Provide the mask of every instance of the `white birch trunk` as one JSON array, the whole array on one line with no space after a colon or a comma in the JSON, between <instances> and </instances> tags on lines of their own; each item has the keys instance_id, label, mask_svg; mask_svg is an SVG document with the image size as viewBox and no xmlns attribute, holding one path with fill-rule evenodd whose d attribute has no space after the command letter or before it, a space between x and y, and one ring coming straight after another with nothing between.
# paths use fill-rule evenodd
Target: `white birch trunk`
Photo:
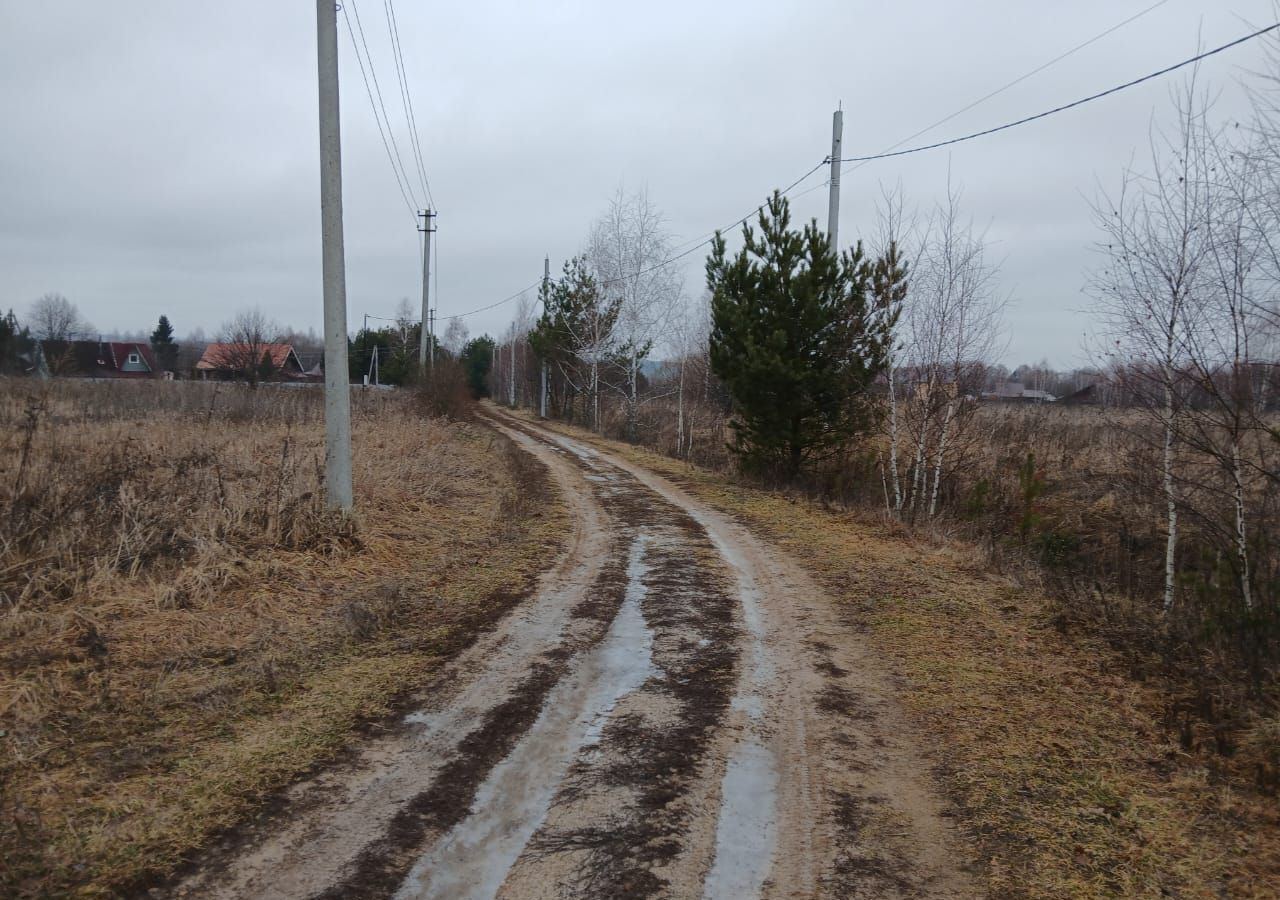
<instances>
[{"instance_id":1,"label":"white birch trunk","mask_svg":"<svg viewBox=\"0 0 1280 900\"><path fill-rule=\"evenodd\" d=\"M599 366L597 361L593 358L591 372L592 385L591 389L592 393L592 411L593 429L596 433L600 433L599 378Z\"/></svg>"},{"instance_id":2,"label":"white birch trunk","mask_svg":"<svg viewBox=\"0 0 1280 900\"><path fill-rule=\"evenodd\" d=\"M1166 614L1172 609L1175 598L1176 563L1176 551L1178 539L1178 519L1177 502L1173 471L1174 424L1173 419L1174 408L1172 388L1166 384L1166 395L1165 412L1166 418L1163 463L1163 474L1164 490L1167 507L1167 527L1168 531L1166 545L1164 607Z\"/></svg>"},{"instance_id":3,"label":"white birch trunk","mask_svg":"<svg viewBox=\"0 0 1280 900\"><path fill-rule=\"evenodd\" d=\"M935 460L932 492L929 506L928 515L932 518L936 513L940 492L940 482L950 425L954 415L954 402L948 403L941 428Z\"/></svg>"},{"instance_id":4,"label":"white birch trunk","mask_svg":"<svg viewBox=\"0 0 1280 900\"><path fill-rule=\"evenodd\" d=\"M921 478L926 466L925 458L926 436L922 425L922 430L917 444L912 475L912 484L908 506L914 514L922 488L921 483Z\"/></svg>"},{"instance_id":5,"label":"white birch trunk","mask_svg":"<svg viewBox=\"0 0 1280 900\"><path fill-rule=\"evenodd\" d=\"M678 401L677 442L676 453L677 459L682 455L684 443L684 412L683 393L685 369L685 365L683 356L680 361L677 393Z\"/></svg>"},{"instance_id":6,"label":"white birch trunk","mask_svg":"<svg viewBox=\"0 0 1280 900\"><path fill-rule=\"evenodd\" d=\"M890 499L886 469L883 453L878 453L878 459L880 466L886 511L887 515L893 515L893 508Z\"/></svg>"},{"instance_id":7,"label":"white birch trunk","mask_svg":"<svg viewBox=\"0 0 1280 900\"><path fill-rule=\"evenodd\" d=\"M628 404L627 414L628 418L628 441L633 442L637 441L638 431L638 376L639 360L637 355L633 352L631 356L628 375L629 379L627 404Z\"/></svg>"},{"instance_id":8,"label":"white birch trunk","mask_svg":"<svg viewBox=\"0 0 1280 900\"><path fill-rule=\"evenodd\" d=\"M894 379L895 370L891 362L887 371L889 395L890 428L889 467L893 490L893 512L900 513L903 507L903 499L899 473L898 458L898 413L896 399L896 387Z\"/></svg>"},{"instance_id":9,"label":"white birch trunk","mask_svg":"<svg viewBox=\"0 0 1280 900\"><path fill-rule=\"evenodd\" d=\"M1242 597L1246 610L1252 611L1253 607L1250 578L1250 566L1248 549L1242 465L1238 440L1233 438L1231 445L1233 488L1235 507L1236 548L1240 573L1240 580Z\"/></svg>"}]
</instances>

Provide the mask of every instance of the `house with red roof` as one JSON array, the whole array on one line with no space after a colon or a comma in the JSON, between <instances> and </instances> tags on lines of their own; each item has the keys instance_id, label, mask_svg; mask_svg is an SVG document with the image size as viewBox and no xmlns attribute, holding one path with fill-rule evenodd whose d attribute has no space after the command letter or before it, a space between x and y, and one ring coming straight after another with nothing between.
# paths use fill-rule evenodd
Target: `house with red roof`
<instances>
[{"instance_id":1,"label":"house with red roof","mask_svg":"<svg viewBox=\"0 0 1280 900\"><path fill-rule=\"evenodd\" d=\"M60 341L47 340L39 342L37 369L54 376L96 379L157 379L165 376L149 344L140 342L77 341Z\"/></svg>"},{"instance_id":2,"label":"house with red roof","mask_svg":"<svg viewBox=\"0 0 1280 900\"><path fill-rule=\"evenodd\" d=\"M292 344L279 342L251 344L242 342L216 342L208 345L196 365L196 370L203 379L237 380L245 377L251 369L256 377L261 376L269 365L271 379L285 381L308 381L314 379L304 368Z\"/></svg>"}]
</instances>

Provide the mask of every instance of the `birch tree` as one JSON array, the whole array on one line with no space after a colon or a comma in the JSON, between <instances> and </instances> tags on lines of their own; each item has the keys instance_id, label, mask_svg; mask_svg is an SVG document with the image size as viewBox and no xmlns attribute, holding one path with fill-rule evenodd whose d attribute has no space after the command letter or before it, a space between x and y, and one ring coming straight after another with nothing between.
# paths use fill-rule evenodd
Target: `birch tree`
<instances>
[{"instance_id":1,"label":"birch tree","mask_svg":"<svg viewBox=\"0 0 1280 900\"><path fill-rule=\"evenodd\" d=\"M1181 369L1196 314L1195 293L1202 278L1206 252L1205 225L1209 212L1207 191L1200 169L1204 123L1203 103L1196 99L1194 79L1176 101L1177 123L1172 134L1153 131L1150 141L1150 172L1126 172L1116 197L1103 196L1095 205L1094 218L1105 238L1099 247L1104 257L1103 268L1090 280L1096 314L1107 343L1106 354L1138 363L1127 367L1130 391L1138 398L1162 434L1162 477L1166 524L1163 607L1167 613L1175 604L1180 501L1178 487L1178 436L1188 388Z\"/></svg>"},{"instance_id":2,"label":"birch tree","mask_svg":"<svg viewBox=\"0 0 1280 900\"><path fill-rule=\"evenodd\" d=\"M604 296L586 259L580 255L565 263L561 277L547 285L544 291L543 312L530 338L536 354L555 368L568 393L587 397L591 427L600 431L600 398L601 370L608 361L614 341L613 330L619 313L616 299Z\"/></svg>"},{"instance_id":3,"label":"birch tree","mask_svg":"<svg viewBox=\"0 0 1280 900\"><path fill-rule=\"evenodd\" d=\"M933 211L923 236L905 311L905 336L915 385L905 421L914 445L905 505L912 513L937 514L946 468L974 408L974 399L984 381L986 366L993 360L1002 339L1004 301L995 293L996 266L987 260L985 236L961 215L960 192L949 187L945 201Z\"/></svg>"},{"instance_id":4,"label":"birch tree","mask_svg":"<svg viewBox=\"0 0 1280 900\"><path fill-rule=\"evenodd\" d=\"M1256 227L1255 210L1266 203L1267 179L1263 177L1262 155L1253 147L1233 145L1222 131L1203 128L1194 156L1205 191L1203 232L1204 256L1194 326L1185 330L1185 359L1196 388L1197 401L1183 418L1182 439L1216 472L1196 483L1210 504L1220 481L1230 504L1225 531L1240 597L1246 611L1254 609L1253 568L1251 557L1251 484L1257 476L1267 476L1260 430L1266 402L1253 375L1260 361L1256 350L1269 347L1270 328L1265 312L1275 299L1275 281L1264 273L1267 247L1264 230Z\"/></svg>"},{"instance_id":5,"label":"birch tree","mask_svg":"<svg viewBox=\"0 0 1280 900\"><path fill-rule=\"evenodd\" d=\"M671 243L660 213L650 201L646 191L628 195L619 188L605 214L596 221L590 234L588 256L607 308L617 307L608 348L620 363L624 374L624 384L619 386L626 408L626 432L628 441L636 441L640 406L639 385L641 364L669 327L681 295L681 281L675 265L665 262L671 254Z\"/></svg>"},{"instance_id":6,"label":"birch tree","mask_svg":"<svg viewBox=\"0 0 1280 900\"><path fill-rule=\"evenodd\" d=\"M909 246L914 243L914 222L905 215L902 189L898 186L891 190L883 190L877 209L879 229L873 248L876 258L872 271L871 292L875 306L884 316L892 318L885 358L886 404L885 428L888 445L888 464L884 467L886 504L894 515L901 516L905 498L900 469L900 422L898 372L904 347L901 313L909 291L909 277L914 267Z\"/></svg>"}]
</instances>

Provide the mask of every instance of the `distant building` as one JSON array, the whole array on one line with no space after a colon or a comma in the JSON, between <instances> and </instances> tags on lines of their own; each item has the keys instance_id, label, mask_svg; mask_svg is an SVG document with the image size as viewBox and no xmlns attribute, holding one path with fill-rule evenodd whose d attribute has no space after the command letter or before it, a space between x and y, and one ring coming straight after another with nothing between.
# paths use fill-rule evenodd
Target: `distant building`
<instances>
[{"instance_id":1,"label":"distant building","mask_svg":"<svg viewBox=\"0 0 1280 900\"><path fill-rule=\"evenodd\" d=\"M256 370L264 359L269 359L273 380L290 381L322 380L322 374L317 375L305 369L292 345L288 343L271 343L255 348L243 344L221 342L208 344L195 368L201 377L226 380L243 378L251 356L258 356L258 362L253 364Z\"/></svg>"},{"instance_id":2,"label":"distant building","mask_svg":"<svg viewBox=\"0 0 1280 900\"><path fill-rule=\"evenodd\" d=\"M39 342L35 368L38 374L47 373L55 377L102 379L157 379L165 376L149 344L136 342L72 341L56 341L47 340Z\"/></svg>"},{"instance_id":3,"label":"distant building","mask_svg":"<svg viewBox=\"0 0 1280 900\"><path fill-rule=\"evenodd\" d=\"M996 386L993 391L984 392L981 396L984 401L1006 402L1054 402L1058 399L1053 395L1043 390L1028 389L1022 382L1006 382Z\"/></svg>"},{"instance_id":4,"label":"distant building","mask_svg":"<svg viewBox=\"0 0 1280 900\"><path fill-rule=\"evenodd\" d=\"M1086 386L1074 392L1059 399L1057 402L1067 405L1101 405L1101 398L1097 383Z\"/></svg>"}]
</instances>

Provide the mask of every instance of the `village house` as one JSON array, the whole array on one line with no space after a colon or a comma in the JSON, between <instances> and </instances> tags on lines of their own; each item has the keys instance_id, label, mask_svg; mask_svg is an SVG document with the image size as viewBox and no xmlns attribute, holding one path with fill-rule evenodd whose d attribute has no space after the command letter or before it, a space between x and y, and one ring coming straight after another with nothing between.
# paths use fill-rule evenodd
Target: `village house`
<instances>
[{"instance_id":1,"label":"village house","mask_svg":"<svg viewBox=\"0 0 1280 900\"><path fill-rule=\"evenodd\" d=\"M1034 403L1055 402L1057 398L1046 391L1027 388L1022 382L1005 382L997 385L993 391L985 392L980 396L986 401L1009 402L1030 402Z\"/></svg>"},{"instance_id":2,"label":"village house","mask_svg":"<svg viewBox=\"0 0 1280 900\"><path fill-rule=\"evenodd\" d=\"M263 373L266 365L270 365L270 380L294 382L307 382L322 378L317 367L309 371L305 369L298 355L291 344L282 342L266 343L255 346L232 342L216 342L208 345L196 365L196 370L202 379L233 380L244 378L248 369L252 368L257 373Z\"/></svg>"},{"instance_id":3,"label":"village house","mask_svg":"<svg viewBox=\"0 0 1280 900\"><path fill-rule=\"evenodd\" d=\"M173 376L161 369L149 344L138 342L117 342L81 340L71 341L44 340L36 344L32 368L35 374L45 377L50 376L95 379L155 379Z\"/></svg>"}]
</instances>

